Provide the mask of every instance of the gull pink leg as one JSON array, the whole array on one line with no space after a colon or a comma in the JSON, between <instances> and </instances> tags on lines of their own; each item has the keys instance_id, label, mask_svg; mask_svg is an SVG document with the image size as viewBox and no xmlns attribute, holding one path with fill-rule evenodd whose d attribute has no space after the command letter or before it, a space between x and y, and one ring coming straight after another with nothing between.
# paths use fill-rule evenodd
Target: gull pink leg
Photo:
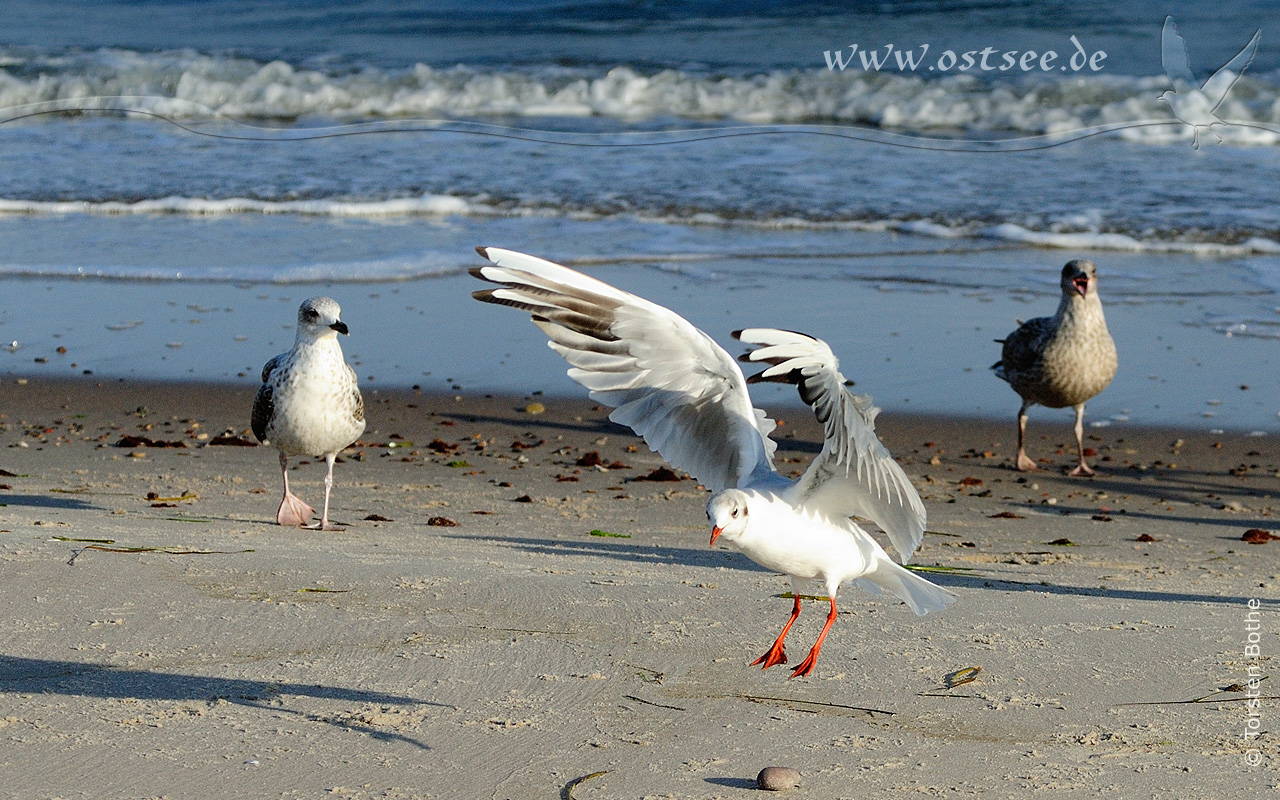
<instances>
[{"instance_id":1,"label":"gull pink leg","mask_svg":"<svg viewBox=\"0 0 1280 800\"><path fill-rule=\"evenodd\" d=\"M793 590L794 599L793 610L790 618L769 650L750 665L763 665L762 669L767 669L774 665L787 663L787 658L785 654L783 644L790 629L800 613L801 606L799 592Z\"/></svg>"},{"instance_id":2,"label":"gull pink leg","mask_svg":"<svg viewBox=\"0 0 1280 800\"><path fill-rule=\"evenodd\" d=\"M793 669L793 674L789 677L803 677L809 675L813 670L823 642L837 615L834 591L830 596L831 609L826 622L809 654L802 663Z\"/></svg>"},{"instance_id":3,"label":"gull pink leg","mask_svg":"<svg viewBox=\"0 0 1280 800\"><path fill-rule=\"evenodd\" d=\"M1027 412L1028 404L1024 402L1019 412L1018 421L1018 448L1016 460L1017 469L1021 471L1031 471L1037 469L1037 465L1026 454L1024 446L1025 433L1027 421Z\"/></svg>"},{"instance_id":4,"label":"gull pink leg","mask_svg":"<svg viewBox=\"0 0 1280 800\"><path fill-rule=\"evenodd\" d=\"M1073 476L1091 476L1095 474L1085 461L1083 442L1083 423L1084 403L1075 406L1076 417L1074 429L1079 457L1079 465L1068 474Z\"/></svg>"},{"instance_id":5,"label":"gull pink leg","mask_svg":"<svg viewBox=\"0 0 1280 800\"><path fill-rule=\"evenodd\" d=\"M287 457L282 450L280 457L284 488L284 495L277 516L277 523L283 526L305 526L315 511L307 504L290 491L288 478Z\"/></svg>"},{"instance_id":6,"label":"gull pink leg","mask_svg":"<svg viewBox=\"0 0 1280 800\"><path fill-rule=\"evenodd\" d=\"M333 470L336 454L331 454L326 456L328 470L324 481L325 491L322 518L318 525L306 526L312 529L331 531L341 529L337 527L330 525L328 519L328 511L331 491L333 480Z\"/></svg>"}]
</instances>

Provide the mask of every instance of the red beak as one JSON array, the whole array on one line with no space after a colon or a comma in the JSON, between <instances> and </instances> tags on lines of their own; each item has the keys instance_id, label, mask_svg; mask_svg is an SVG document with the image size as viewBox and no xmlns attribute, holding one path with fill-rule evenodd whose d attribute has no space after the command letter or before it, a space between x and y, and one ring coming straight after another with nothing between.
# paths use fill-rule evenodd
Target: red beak
<instances>
[{"instance_id":1,"label":"red beak","mask_svg":"<svg viewBox=\"0 0 1280 800\"><path fill-rule=\"evenodd\" d=\"M1089 278L1085 275L1079 275L1071 279L1075 288L1082 297L1086 295L1089 282Z\"/></svg>"},{"instance_id":2,"label":"red beak","mask_svg":"<svg viewBox=\"0 0 1280 800\"><path fill-rule=\"evenodd\" d=\"M709 546L714 547L717 540L721 534L724 528L716 526L718 527L713 527L712 533L710 538L710 542Z\"/></svg>"}]
</instances>

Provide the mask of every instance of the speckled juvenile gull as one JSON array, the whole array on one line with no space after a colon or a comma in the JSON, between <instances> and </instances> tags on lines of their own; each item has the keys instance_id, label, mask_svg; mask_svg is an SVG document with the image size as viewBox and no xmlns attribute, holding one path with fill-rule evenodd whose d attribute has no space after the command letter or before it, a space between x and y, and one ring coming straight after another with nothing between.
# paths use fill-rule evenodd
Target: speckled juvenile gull
<instances>
[{"instance_id":1,"label":"speckled juvenile gull","mask_svg":"<svg viewBox=\"0 0 1280 800\"><path fill-rule=\"evenodd\" d=\"M340 320L340 306L327 296L305 300L299 308L296 340L292 349L273 358L262 369L263 384L255 399L252 416L252 429L259 440L274 445L279 451L285 492L277 516L278 523L331 530L328 513L336 454L357 440L365 429L363 402L355 373L345 361L336 335L349 333L348 327ZM288 459L289 455L324 456L327 463L323 512L319 526L307 525L315 511L290 491L288 479Z\"/></svg>"},{"instance_id":2,"label":"speckled juvenile gull","mask_svg":"<svg viewBox=\"0 0 1280 800\"><path fill-rule=\"evenodd\" d=\"M1030 319L1003 340L1002 358L992 366L997 376L1009 383L1022 399L1018 420L1018 448L1016 463L1019 470L1034 470L1037 466L1025 453L1025 434L1028 408L1036 403L1051 408L1073 407L1076 415L1074 429L1080 461L1071 475L1093 475L1085 460L1083 441L1083 416L1086 401L1100 393L1114 377L1118 363L1115 345L1107 327L1097 287L1096 266L1089 260L1073 260L1065 265L1061 274L1062 299L1055 316Z\"/></svg>"},{"instance_id":3,"label":"speckled juvenile gull","mask_svg":"<svg viewBox=\"0 0 1280 800\"><path fill-rule=\"evenodd\" d=\"M831 603L827 622L805 661L793 669L793 677L809 675L836 616L836 592L846 580L877 593L885 589L905 601L918 615L943 608L955 599L949 593L893 562L881 545L849 517L866 517L881 527L905 562L924 537L925 509L913 485L873 432L877 409L868 397L849 394L834 355L824 342L802 334L772 329L748 329L734 334L742 341L759 347L742 358L769 366L748 382L732 357L708 336L674 312L565 267L524 254L493 248L476 248L493 265L472 269L472 274L501 287L473 293L477 300L523 309L550 338L550 346L573 366L567 374L589 390L593 400L614 407L609 419L632 428L672 464L686 470L714 492L707 507L713 546L720 538L764 567L790 575L795 595L791 617L770 649L754 663L769 667L787 661L782 643L800 611L801 581L821 580ZM792 382L823 424L826 438L821 452L798 481L778 475L772 459L776 444L768 438L776 424L752 405L746 384L756 381Z\"/></svg>"}]
</instances>

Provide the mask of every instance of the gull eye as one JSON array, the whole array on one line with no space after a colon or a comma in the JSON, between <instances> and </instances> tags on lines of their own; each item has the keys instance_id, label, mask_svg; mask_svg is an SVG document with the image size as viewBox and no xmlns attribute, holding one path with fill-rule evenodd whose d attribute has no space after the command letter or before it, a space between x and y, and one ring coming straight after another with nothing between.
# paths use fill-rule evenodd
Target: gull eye
<instances>
[{"instance_id":1,"label":"gull eye","mask_svg":"<svg viewBox=\"0 0 1280 800\"><path fill-rule=\"evenodd\" d=\"M731 513L731 516L735 518L739 517L739 510L736 508L734 508Z\"/></svg>"},{"instance_id":2,"label":"gull eye","mask_svg":"<svg viewBox=\"0 0 1280 800\"><path fill-rule=\"evenodd\" d=\"M319 315L318 311L311 309L306 309L305 316L309 319L318 319Z\"/></svg>"}]
</instances>

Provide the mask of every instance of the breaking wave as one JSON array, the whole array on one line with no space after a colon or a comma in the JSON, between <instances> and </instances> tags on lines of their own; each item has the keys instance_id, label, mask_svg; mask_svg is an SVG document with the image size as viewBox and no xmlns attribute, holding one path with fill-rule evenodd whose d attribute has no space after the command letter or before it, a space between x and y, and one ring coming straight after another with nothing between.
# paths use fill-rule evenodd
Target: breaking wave
<instances>
[{"instance_id":1,"label":"breaking wave","mask_svg":"<svg viewBox=\"0 0 1280 800\"><path fill-rule=\"evenodd\" d=\"M665 118L760 125L839 124L898 131L950 131L1053 136L1083 129L1121 127L1120 136L1137 141L1167 144L1191 139L1190 128L1175 123L1167 107L1156 98L1170 86L1164 75L1025 76L1015 80L987 79L971 74L929 78L910 73L792 68L755 73L721 73L617 66L609 69L550 66L479 68L471 66L437 68L421 64L400 71L348 64L321 71L283 62L207 54L189 50L148 53L117 49L51 53L11 47L0 49L0 120L19 117L35 103L70 111L104 97L130 100L140 109L181 120L212 116L241 121L292 121L311 118L348 122L374 119L608 118L625 122ZM1217 114L1235 125L1215 129L1227 143L1273 145L1280 141L1280 72L1243 75Z\"/></svg>"}]
</instances>

